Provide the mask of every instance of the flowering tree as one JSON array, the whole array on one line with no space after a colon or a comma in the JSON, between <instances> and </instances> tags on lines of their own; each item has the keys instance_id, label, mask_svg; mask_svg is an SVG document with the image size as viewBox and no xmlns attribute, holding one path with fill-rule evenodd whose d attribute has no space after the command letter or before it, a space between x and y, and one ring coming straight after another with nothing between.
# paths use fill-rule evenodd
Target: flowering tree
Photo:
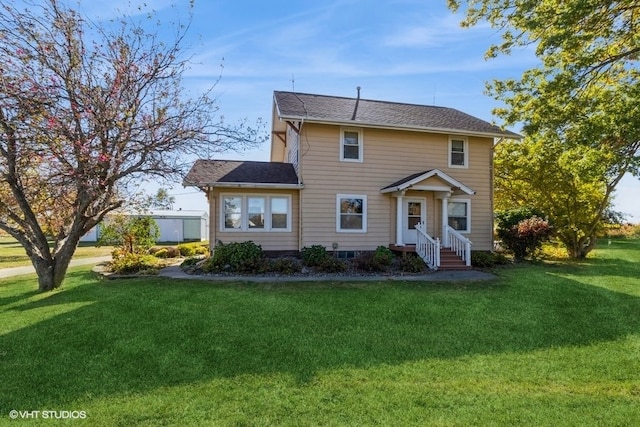
<instances>
[{"instance_id":1,"label":"flowering tree","mask_svg":"<svg viewBox=\"0 0 640 427\"><path fill-rule=\"evenodd\" d=\"M222 150L250 141L256 134L249 128L233 129L213 121L216 109L209 92L192 99L185 99L181 79L188 64L182 45L187 26L176 26L172 43L161 40L157 32L144 30L144 20L137 23L126 17L105 24L95 23L55 0L32 2L26 10L19 10L4 1L0 13L0 177L0 227L23 245L38 274L40 290L50 290L60 286L80 237L102 220L107 213L122 206L127 197L127 188L146 176L174 177L183 170L183 158L208 144L209 149Z\"/></svg>"}]
</instances>

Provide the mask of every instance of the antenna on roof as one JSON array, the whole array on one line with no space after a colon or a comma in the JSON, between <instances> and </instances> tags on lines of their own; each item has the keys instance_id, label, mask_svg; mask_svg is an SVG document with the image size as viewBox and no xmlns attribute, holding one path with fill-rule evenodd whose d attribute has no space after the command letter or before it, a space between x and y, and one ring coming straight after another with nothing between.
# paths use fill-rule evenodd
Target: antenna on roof
<instances>
[{"instance_id":1,"label":"antenna on roof","mask_svg":"<svg viewBox=\"0 0 640 427\"><path fill-rule=\"evenodd\" d=\"M361 87L359 86L357 86L357 95L356 102L354 108L353 114L351 120L355 120L356 118L356 117L358 106L360 99L360 93Z\"/></svg>"},{"instance_id":2,"label":"antenna on roof","mask_svg":"<svg viewBox=\"0 0 640 427\"><path fill-rule=\"evenodd\" d=\"M292 91L295 92L295 84L294 73L292 73L291 81L292 85Z\"/></svg>"}]
</instances>

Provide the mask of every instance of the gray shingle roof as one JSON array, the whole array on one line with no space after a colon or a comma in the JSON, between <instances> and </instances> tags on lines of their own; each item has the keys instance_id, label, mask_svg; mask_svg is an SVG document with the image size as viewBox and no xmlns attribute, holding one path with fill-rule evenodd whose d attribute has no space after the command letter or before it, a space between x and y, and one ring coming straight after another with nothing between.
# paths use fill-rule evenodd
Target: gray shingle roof
<instances>
[{"instance_id":1,"label":"gray shingle roof","mask_svg":"<svg viewBox=\"0 0 640 427\"><path fill-rule=\"evenodd\" d=\"M212 160L206 160L200 159L195 162L183 181L183 185L200 187L229 185L234 186L241 184L251 186L267 185L273 187L285 187L298 186L298 178L292 164L287 163L246 161Z\"/></svg>"},{"instance_id":2,"label":"gray shingle roof","mask_svg":"<svg viewBox=\"0 0 640 427\"><path fill-rule=\"evenodd\" d=\"M439 132L452 132L499 137L520 138L517 134L455 109L444 107L420 105L351 98L280 91L274 91L274 98L280 119L299 120L345 124L361 126L392 127Z\"/></svg>"}]
</instances>

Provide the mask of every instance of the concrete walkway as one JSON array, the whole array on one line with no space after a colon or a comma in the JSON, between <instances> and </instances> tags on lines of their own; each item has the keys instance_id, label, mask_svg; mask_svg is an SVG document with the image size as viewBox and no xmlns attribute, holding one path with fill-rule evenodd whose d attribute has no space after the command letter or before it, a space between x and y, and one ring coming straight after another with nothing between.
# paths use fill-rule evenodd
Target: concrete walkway
<instances>
[{"instance_id":1,"label":"concrete walkway","mask_svg":"<svg viewBox=\"0 0 640 427\"><path fill-rule=\"evenodd\" d=\"M0 278L5 278L29 274L34 274L35 270L33 266L29 265L30 266L25 266L8 268L0 269ZM72 259L70 263L70 267L76 266L96 264L109 261L111 260L111 256L102 256L104 257L82 258L76 259Z\"/></svg>"},{"instance_id":2,"label":"concrete walkway","mask_svg":"<svg viewBox=\"0 0 640 427\"><path fill-rule=\"evenodd\" d=\"M437 271L433 273L414 275L382 275L384 274L355 276L335 274L300 276L247 276L201 275L193 275L185 273L179 266L171 266L159 271L158 276L176 279L184 279L214 281L246 281L263 283L276 282L330 281L383 281L387 280L402 281L419 281L440 282L469 281L482 281L491 280L497 278L493 274L476 270L446 271Z\"/></svg>"}]
</instances>

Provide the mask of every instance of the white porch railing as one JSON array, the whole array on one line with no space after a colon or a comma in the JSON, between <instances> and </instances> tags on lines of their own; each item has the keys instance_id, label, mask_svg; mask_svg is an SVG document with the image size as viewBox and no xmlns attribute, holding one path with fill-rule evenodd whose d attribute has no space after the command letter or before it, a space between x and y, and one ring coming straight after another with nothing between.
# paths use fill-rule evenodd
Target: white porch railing
<instances>
[{"instance_id":1,"label":"white porch railing","mask_svg":"<svg viewBox=\"0 0 640 427\"><path fill-rule=\"evenodd\" d=\"M416 253L422 258L429 268L436 269L440 266L440 240L437 238L434 239L426 233L426 224L421 222L416 225L417 234Z\"/></svg>"},{"instance_id":2,"label":"white porch railing","mask_svg":"<svg viewBox=\"0 0 640 427\"><path fill-rule=\"evenodd\" d=\"M471 248L472 242L456 230L449 226L447 226L446 231L447 235L445 241L447 241L451 250L455 252L464 261L467 266L471 266Z\"/></svg>"}]
</instances>

